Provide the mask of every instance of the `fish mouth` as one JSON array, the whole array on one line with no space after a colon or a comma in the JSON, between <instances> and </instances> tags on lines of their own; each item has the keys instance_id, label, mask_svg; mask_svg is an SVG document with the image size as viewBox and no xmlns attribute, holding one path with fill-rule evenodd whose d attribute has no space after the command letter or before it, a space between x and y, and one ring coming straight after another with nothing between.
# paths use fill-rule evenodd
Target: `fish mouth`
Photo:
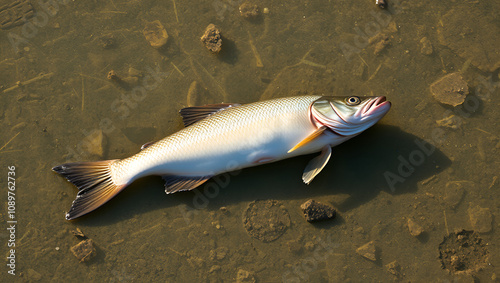
<instances>
[{"instance_id":1,"label":"fish mouth","mask_svg":"<svg viewBox=\"0 0 500 283\"><path fill-rule=\"evenodd\" d=\"M362 116L368 115L379 114L384 114L389 110L391 106L391 102L387 101L385 96L380 96L378 97L373 99L363 107Z\"/></svg>"}]
</instances>

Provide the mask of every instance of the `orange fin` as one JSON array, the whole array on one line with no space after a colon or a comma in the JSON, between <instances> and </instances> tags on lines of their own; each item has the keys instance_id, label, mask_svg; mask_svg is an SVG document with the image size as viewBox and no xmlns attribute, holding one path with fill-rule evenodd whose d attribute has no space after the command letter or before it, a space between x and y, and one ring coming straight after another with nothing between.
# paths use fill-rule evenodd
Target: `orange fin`
<instances>
[{"instance_id":1,"label":"orange fin","mask_svg":"<svg viewBox=\"0 0 500 283\"><path fill-rule=\"evenodd\" d=\"M197 106L184 108L179 111L183 119L184 126L186 127L203 119L211 115L224 110L231 107L239 106L241 104L231 103L223 103L219 104L211 104L203 106Z\"/></svg>"},{"instance_id":2,"label":"orange fin","mask_svg":"<svg viewBox=\"0 0 500 283\"><path fill-rule=\"evenodd\" d=\"M170 194L181 191L187 191L192 190L204 183L213 176L183 176L169 175L165 175L161 177L165 180L165 193Z\"/></svg>"},{"instance_id":3,"label":"orange fin","mask_svg":"<svg viewBox=\"0 0 500 283\"><path fill-rule=\"evenodd\" d=\"M116 160L105 160L107 161L66 163L51 169L63 176L70 182L76 186L79 190L75 200L74 200L70 209L65 216L68 221L84 215L96 209L108 201L121 191L127 185L117 185L113 182L110 170L110 164Z\"/></svg>"},{"instance_id":4,"label":"orange fin","mask_svg":"<svg viewBox=\"0 0 500 283\"><path fill-rule=\"evenodd\" d=\"M310 142L323 133L327 128L326 126L322 126L315 131L300 142L287 152L289 153L292 152L298 148L299 148Z\"/></svg>"},{"instance_id":5,"label":"orange fin","mask_svg":"<svg viewBox=\"0 0 500 283\"><path fill-rule=\"evenodd\" d=\"M321 154L310 161L307 165L304 171L302 178L305 184L309 184L314 178L317 174L319 174L324 167L325 167L329 160L332 152L331 145L327 145L322 148Z\"/></svg>"}]
</instances>

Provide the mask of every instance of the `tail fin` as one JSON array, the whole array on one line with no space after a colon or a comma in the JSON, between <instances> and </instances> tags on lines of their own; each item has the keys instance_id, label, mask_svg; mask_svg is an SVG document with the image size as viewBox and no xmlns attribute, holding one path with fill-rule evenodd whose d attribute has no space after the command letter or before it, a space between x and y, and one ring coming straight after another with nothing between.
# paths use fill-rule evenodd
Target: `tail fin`
<instances>
[{"instance_id":1,"label":"tail fin","mask_svg":"<svg viewBox=\"0 0 500 283\"><path fill-rule=\"evenodd\" d=\"M111 175L110 166L115 160L105 160L107 161L66 163L51 169L63 176L77 187L79 191L69 211L66 215L66 220L71 220L84 215L96 209L108 201L121 191L127 185L119 185L115 184Z\"/></svg>"}]
</instances>

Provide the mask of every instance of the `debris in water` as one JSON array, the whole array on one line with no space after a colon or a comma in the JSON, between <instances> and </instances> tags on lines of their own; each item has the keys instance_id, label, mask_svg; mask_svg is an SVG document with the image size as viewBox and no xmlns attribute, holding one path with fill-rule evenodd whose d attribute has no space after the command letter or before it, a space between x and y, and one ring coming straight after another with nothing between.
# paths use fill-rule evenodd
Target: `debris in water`
<instances>
[{"instance_id":1,"label":"debris in water","mask_svg":"<svg viewBox=\"0 0 500 283\"><path fill-rule=\"evenodd\" d=\"M459 73L451 73L441 78L436 81L430 86L430 90L436 100L437 100L441 103L453 106L457 106L462 104L465 100L467 94L469 94L468 86Z\"/></svg>"},{"instance_id":2,"label":"debris in water","mask_svg":"<svg viewBox=\"0 0 500 283\"><path fill-rule=\"evenodd\" d=\"M213 24L209 24L206 29L202 37L201 36L201 40L205 45L205 47L213 53L218 53L221 51L222 41L220 30Z\"/></svg>"},{"instance_id":3,"label":"debris in water","mask_svg":"<svg viewBox=\"0 0 500 283\"><path fill-rule=\"evenodd\" d=\"M478 205L474 207L470 206L468 210L469 218L470 218L470 222L473 228L480 233L487 233L491 231L492 229L492 216L489 208L483 208Z\"/></svg>"},{"instance_id":4,"label":"debris in water","mask_svg":"<svg viewBox=\"0 0 500 283\"><path fill-rule=\"evenodd\" d=\"M119 81L121 80L120 78L114 70L110 70L107 75L107 79L115 81Z\"/></svg>"},{"instance_id":5,"label":"debris in water","mask_svg":"<svg viewBox=\"0 0 500 283\"><path fill-rule=\"evenodd\" d=\"M144 29L143 30L143 35L144 35L146 39L152 47L159 48L163 46L167 43L168 39L168 35L167 32L164 27L159 20L156 20L152 22L147 22Z\"/></svg>"},{"instance_id":6,"label":"debris in water","mask_svg":"<svg viewBox=\"0 0 500 283\"><path fill-rule=\"evenodd\" d=\"M387 271L397 277L401 276L400 275L401 268L398 262L396 260L392 262L391 262L386 265L385 266Z\"/></svg>"},{"instance_id":7,"label":"debris in water","mask_svg":"<svg viewBox=\"0 0 500 283\"><path fill-rule=\"evenodd\" d=\"M313 222L323 220L331 219L335 217L336 216L336 212L334 208L326 204L321 203L314 200L309 200L307 201L301 205L301 208L305 217L308 222Z\"/></svg>"},{"instance_id":8,"label":"debris in water","mask_svg":"<svg viewBox=\"0 0 500 283\"><path fill-rule=\"evenodd\" d=\"M411 219L409 217L408 220L407 225L411 235L417 237L421 235L424 231L423 227L418 224Z\"/></svg>"},{"instance_id":9,"label":"debris in water","mask_svg":"<svg viewBox=\"0 0 500 283\"><path fill-rule=\"evenodd\" d=\"M465 193L465 189L463 187L462 183L453 181L454 182L448 182L445 187L445 195L443 199L445 204L450 208L454 209L459 205L463 198Z\"/></svg>"},{"instance_id":10,"label":"debris in water","mask_svg":"<svg viewBox=\"0 0 500 283\"><path fill-rule=\"evenodd\" d=\"M241 283L246 282L255 283L256 281L255 277L254 277L253 273L250 272L242 269L239 269L237 273L236 280L237 283Z\"/></svg>"},{"instance_id":11,"label":"debris in water","mask_svg":"<svg viewBox=\"0 0 500 283\"><path fill-rule=\"evenodd\" d=\"M425 55L431 55L433 52L433 47L431 42L427 37L423 37L420 41L421 45L421 53Z\"/></svg>"},{"instance_id":12,"label":"debris in water","mask_svg":"<svg viewBox=\"0 0 500 283\"><path fill-rule=\"evenodd\" d=\"M88 261L96 255L96 250L94 246L93 242L91 239L87 239L70 248L71 251L74 255L80 262L84 262Z\"/></svg>"},{"instance_id":13,"label":"debris in water","mask_svg":"<svg viewBox=\"0 0 500 283\"><path fill-rule=\"evenodd\" d=\"M8 29L20 25L22 25L27 22L27 20L33 17L35 13L32 5L29 0L15 0L8 4L0 6L0 29ZM9 1L5 1L2 3L6 3Z\"/></svg>"},{"instance_id":14,"label":"debris in water","mask_svg":"<svg viewBox=\"0 0 500 283\"><path fill-rule=\"evenodd\" d=\"M93 157L96 158L102 158L104 155L105 147L107 142L104 134L102 130L95 130L89 135L87 137L84 142L82 146L85 151Z\"/></svg>"},{"instance_id":15,"label":"debris in water","mask_svg":"<svg viewBox=\"0 0 500 283\"><path fill-rule=\"evenodd\" d=\"M376 261L376 248L374 242L375 241L371 241L362 246L357 249L356 252L363 257L371 261Z\"/></svg>"},{"instance_id":16,"label":"debris in water","mask_svg":"<svg viewBox=\"0 0 500 283\"><path fill-rule=\"evenodd\" d=\"M450 128L454 130L458 129L460 125L460 118L459 118L452 114L453 115L451 115L440 120L436 120L436 124L441 127L446 127Z\"/></svg>"},{"instance_id":17,"label":"debris in water","mask_svg":"<svg viewBox=\"0 0 500 283\"><path fill-rule=\"evenodd\" d=\"M380 41L375 44L374 51L374 55L377 55L383 51L389 44L390 43L389 38L388 36L384 36Z\"/></svg>"},{"instance_id":18,"label":"debris in water","mask_svg":"<svg viewBox=\"0 0 500 283\"><path fill-rule=\"evenodd\" d=\"M82 231L80 230L82 229L77 228L74 230L69 231L76 237L79 238L86 238L86 237Z\"/></svg>"},{"instance_id":19,"label":"debris in water","mask_svg":"<svg viewBox=\"0 0 500 283\"><path fill-rule=\"evenodd\" d=\"M246 2L239 6L240 15L248 19L259 17L260 13L258 6L255 4L253 4Z\"/></svg>"}]
</instances>

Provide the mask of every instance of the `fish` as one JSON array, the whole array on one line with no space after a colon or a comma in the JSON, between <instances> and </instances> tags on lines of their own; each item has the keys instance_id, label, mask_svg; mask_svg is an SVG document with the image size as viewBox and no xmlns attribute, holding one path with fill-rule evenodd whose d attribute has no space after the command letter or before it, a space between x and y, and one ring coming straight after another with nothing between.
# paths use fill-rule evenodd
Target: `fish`
<instances>
[{"instance_id":1,"label":"fish","mask_svg":"<svg viewBox=\"0 0 500 283\"><path fill-rule=\"evenodd\" d=\"M308 95L273 99L246 104L228 103L214 104L184 108L179 111L184 123L184 128L160 140L143 145L140 152L127 158L89 162L76 162L61 164L51 169L61 175L78 188L77 196L66 215L66 220L72 220L93 211L104 204L137 179L151 175L160 175L165 181L165 190L167 194L192 190L204 183L214 176L227 172L278 161L297 156L320 152L319 156L312 159L307 165L302 176L303 183L308 184L319 174L329 161L333 147L358 135L378 122L391 109L391 103L383 96L360 97L356 96L339 97L335 96Z\"/></svg>"}]
</instances>

